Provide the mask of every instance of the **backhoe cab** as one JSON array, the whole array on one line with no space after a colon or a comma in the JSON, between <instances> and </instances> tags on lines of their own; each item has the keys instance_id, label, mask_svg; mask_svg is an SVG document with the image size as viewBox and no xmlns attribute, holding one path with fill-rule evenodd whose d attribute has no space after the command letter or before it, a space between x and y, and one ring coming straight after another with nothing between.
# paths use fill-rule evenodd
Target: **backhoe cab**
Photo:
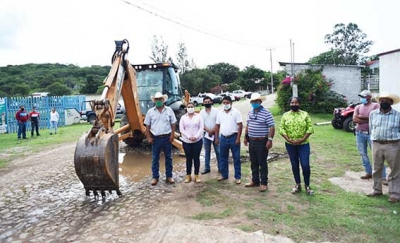
<instances>
[{"instance_id":1,"label":"backhoe cab","mask_svg":"<svg viewBox=\"0 0 400 243\"><path fill-rule=\"evenodd\" d=\"M76 146L74 158L74 164L77 175L84 185L88 197L91 190L97 197L99 190L104 199L105 191L115 190L119 196L119 165L118 161L119 141L123 140L129 145L135 145L141 142L145 137L144 114L153 106L150 97L158 91L168 95L167 105L171 107L179 118L183 110L183 99L176 68L171 64L161 64L131 65L126 56L129 50L129 44L127 40L115 41L116 49L112 58L112 67L104 82L104 89L100 99L90 101L91 107L96 117L89 132L81 137ZM119 100L122 95L126 112L121 121L121 127L114 131L115 120ZM182 151L182 143L176 138L172 143ZM189 94L185 91L184 99L189 100Z\"/></svg>"}]
</instances>

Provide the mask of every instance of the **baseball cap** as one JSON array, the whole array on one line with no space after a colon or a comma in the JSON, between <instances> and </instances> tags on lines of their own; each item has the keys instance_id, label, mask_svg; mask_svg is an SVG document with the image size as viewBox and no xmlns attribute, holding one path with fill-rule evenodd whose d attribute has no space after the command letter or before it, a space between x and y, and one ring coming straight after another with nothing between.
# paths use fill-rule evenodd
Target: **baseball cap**
<instances>
[{"instance_id":1,"label":"baseball cap","mask_svg":"<svg viewBox=\"0 0 400 243\"><path fill-rule=\"evenodd\" d=\"M358 96L362 97L371 96L372 96L370 91L368 90L364 90L360 93L359 94Z\"/></svg>"}]
</instances>

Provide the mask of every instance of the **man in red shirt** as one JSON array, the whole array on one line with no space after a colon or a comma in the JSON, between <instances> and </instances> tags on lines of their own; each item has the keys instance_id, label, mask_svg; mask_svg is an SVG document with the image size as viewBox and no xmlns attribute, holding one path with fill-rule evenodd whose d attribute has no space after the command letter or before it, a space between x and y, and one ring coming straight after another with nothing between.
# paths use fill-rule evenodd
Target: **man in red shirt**
<instances>
[{"instance_id":1,"label":"man in red shirt","mask_svg":"<svg viewBox=\"0 0 400 243\"><path fill-rule=\"evenodd\" d=\"M33 138L34 132L35 129L36 131L36 135L39 136L40 136L39 131L39 126L38 128L39 123L40 115L38 111L37 112L35 105L32 110L29 114L29 117L31 121L31 135Z\"/></svg>"},{"instance_id":2,"label":"man in red shirt","mask_svg":"<svg viewBox=\"0 0 400 243\"><path fill-rule=\"evenodd\" d=\"M25 111L24 106L20 106L20 110L17 111L15 116L18 123L18 139L21 139L21 134L23 139L27 139L26 134L26 126L27 122L29 119L29 115L27 111Z\"/></svg>"}]
</instances>

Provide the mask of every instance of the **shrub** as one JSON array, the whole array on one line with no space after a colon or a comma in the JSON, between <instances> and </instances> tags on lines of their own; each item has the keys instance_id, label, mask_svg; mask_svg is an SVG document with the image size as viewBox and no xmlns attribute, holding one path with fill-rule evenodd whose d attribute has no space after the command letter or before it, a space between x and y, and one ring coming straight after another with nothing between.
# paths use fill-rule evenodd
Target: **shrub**
<instances>
[{"instance_id":1,"label":"shrub","mask_svg":"<svg viewBox=\"0 0 400 243\"><path fill-rule=\"evenodd\" d=\"M278 87L277 100L279 108L283 111L289 110L289 100L292 96L292 86L289 84L292 82L296 83L298 88L298 95L301 100L301 109L302 109L310 113L331 113L335 107L345 107L347 104L344 96L337 93L329 89L333 83L324 76L321 69L315 70L307 69L297 75L292 79L289 77L285 78Z\"/></svg>"}]
</instances>

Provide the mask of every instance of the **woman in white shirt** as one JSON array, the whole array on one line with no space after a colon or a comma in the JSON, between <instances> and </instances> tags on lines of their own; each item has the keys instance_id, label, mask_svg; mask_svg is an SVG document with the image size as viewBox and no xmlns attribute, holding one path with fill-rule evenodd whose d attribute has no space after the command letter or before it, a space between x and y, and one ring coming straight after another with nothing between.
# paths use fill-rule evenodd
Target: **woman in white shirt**
<instances>
[{"instance_id":1,"label":"woman in white shirt","mask_svg":"<svg viewBox=\"0 0 400 243\"><path fill-rule=\"evenodd\" d=\"M50 113L50 135L54 134L52 132L53 128L54 129L54 133L57 134L57 126L59 118L59 115L55 108L53 107L51 112Z\"/></svg>"}]
</instances>

